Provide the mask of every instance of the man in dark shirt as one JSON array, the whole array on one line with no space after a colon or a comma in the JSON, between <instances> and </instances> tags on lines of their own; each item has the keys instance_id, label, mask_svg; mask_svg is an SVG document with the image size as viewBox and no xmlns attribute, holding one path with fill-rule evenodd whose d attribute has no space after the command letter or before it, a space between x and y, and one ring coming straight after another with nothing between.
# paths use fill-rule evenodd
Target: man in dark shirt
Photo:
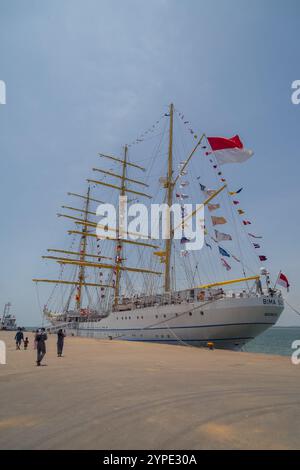
<instances>
[{"instance_id":1,"label":"man in dark shirt","mask_svg":"<svg viewBox=\"0 0 300 470\"><path fill-rule=\"evenodd\" d=\"M20 350L20 346L23 339L24 341L24 336L22 330L21 332L21 328L18 328L18 330L15 336L16 345L16 349L19 350Z\"/></svg>"},{"instance_id":2,"label":"man in dark shirt","mask_svg":"<svg viewBox=\"0 0 300 470\"><path fill-rule=\"evenodd\" d=\"M59 329L58 333L57 334L57 355L58 357L62 357L62 355L64 344L64 339L66 335L65 334L62 329Z\"/></svg>"},{"instance_id":3,"label":"man in dark shirt","mask_svg":"<svg viewBox=\"0 0 300 470\"><path fill-rule=\"evenodd\" d=\"M45 331L45 328L41 328L41 331L36 333L35 338L35 340L37 348L37 366L41 366L41 362L44 357L46 353L46 346L45 342L47 339L47 335Z\"/></svg>"}]
</instances>

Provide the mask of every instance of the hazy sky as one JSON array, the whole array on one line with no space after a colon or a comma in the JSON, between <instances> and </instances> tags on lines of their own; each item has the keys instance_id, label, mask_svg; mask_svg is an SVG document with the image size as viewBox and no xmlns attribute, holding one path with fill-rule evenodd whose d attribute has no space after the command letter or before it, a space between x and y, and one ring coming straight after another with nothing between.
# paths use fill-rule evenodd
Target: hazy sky
<instances>
[{"instance_id":1,"label":"hazy sky","mask_svg":"<svg viewBox=\"0 0 300 470\"><path fill-rule=\"evenodd\" d=\"M159 116L171 101L207 134L230 136L238 132L255 152L254 158L233 173L233 183L247 185L244 201L264 236L264 242L270 261L269 266L275 274L280 269L289 276L291 290L287 300L298 308L300 304L299 257L299 201L300 159L299 140L300 106L291 104L291 82L300 78L299 58L300 4L298 0L155 0L147 1L121 0L117 1L85 0L0 0L0 79L7 83L7 105L0 105L1 204L1 246L0 309L10 299L20 324L33 324L41 321L32 279L42 270L40 256L50 244L61 245L63 228L58 222L55 215L68 190L81 191L89 168L94 165L97 151L110 150L112 155ZM282 318L284 324L300 324L300 319L287 308Z\"/></svg>"}]
</instances>

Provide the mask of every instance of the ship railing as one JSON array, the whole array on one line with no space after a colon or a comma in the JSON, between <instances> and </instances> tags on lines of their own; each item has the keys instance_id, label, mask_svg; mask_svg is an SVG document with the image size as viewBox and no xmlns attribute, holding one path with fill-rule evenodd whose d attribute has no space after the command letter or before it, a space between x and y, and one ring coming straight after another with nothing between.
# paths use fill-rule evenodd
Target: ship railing
<instances>
[{"instance_id":1,"label":"ship railing","mask_svg":"<svg viewBox=\"0 0 300 470\"><path fill-rule=\"evenodd\" d=\"M278 289L263 288L260 293L255 290L249 291L242 290L244 291L237 290L233 290L225 292L225 297L236 298L249 298L267 296L273 296L275 295L280 297L282 296L281 291L277 290Z\"/></svg>"},{"instance_id":2,"label":"ship railing","mask_svg":"<svg viewBox=\"0 0 300 470\"><path fill-rule=\"evenodd\" d=\"M264 289L260 292L253 290L248 291L246 290L235 290L225 291L222 289L211 289L207 290L195 289L188 289L190 290L180 291L164 294L160 294L149 296L136 296L132 298L125 298L116 310L121 311L129 311L133 309L176 304L189 303L193 303L199 301L209 301L218 300L224 298L248 298L259 297L269 295L280 295L280 291Z\"/></svg>"},{"instance_id":3,"label":"ship railing","mask_svg":"<svg viewBox=\"0 0 300 470\"><path fill-rule=\"evenodd\" d=\"M46 327L46 331L49 333L57 333L60 329L65 330L74 329L74 325L75 326L73 322L64 322L66 323L61 323L58 325L54 325Z\"/></svg>"}]
</instances>

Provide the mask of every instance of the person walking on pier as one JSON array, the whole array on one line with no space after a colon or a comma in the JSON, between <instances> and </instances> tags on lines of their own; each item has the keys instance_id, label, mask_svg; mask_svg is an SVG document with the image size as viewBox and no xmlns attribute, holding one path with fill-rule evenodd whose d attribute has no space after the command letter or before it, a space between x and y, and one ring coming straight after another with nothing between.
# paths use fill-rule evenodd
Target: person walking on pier
<instances>
[{"instance_id":1,"label":"person walking on pier","mask_svg":"<svg viewBox=\"0 0 300 470\"><path fill-rule=\"evenodd\" d=\"M43 359L46 353L46 346L45 342L47 339L47 334L45 330L45 328L41 328L41 331L36 333L35 340L37 347L37 366L40 366Z\"/></svg>"},{"instance_id":2,"label":"person walking on pier","mask_svg":"<svg viewBox=\"0 0 300 470\"><path fill-rule=\"evenodd\" d=\"M62 329L59 329L58 333L57 334L57 355L58 357L62 357L62 355L64 344L64 339L66 335L65 334Z\"/></svg>"},{"instance_id":3,"label":"person walking on pier","mask_svg":"<svg viewBox=\"0 0 300 470\"><path fill-rule=\"evenodd\" d=\"M24 341L24 336L22 331L21 328L18 328L18 330L15 336L16 346L16 350L20 350L21 342Z\"/></svg>"}]
</instances>

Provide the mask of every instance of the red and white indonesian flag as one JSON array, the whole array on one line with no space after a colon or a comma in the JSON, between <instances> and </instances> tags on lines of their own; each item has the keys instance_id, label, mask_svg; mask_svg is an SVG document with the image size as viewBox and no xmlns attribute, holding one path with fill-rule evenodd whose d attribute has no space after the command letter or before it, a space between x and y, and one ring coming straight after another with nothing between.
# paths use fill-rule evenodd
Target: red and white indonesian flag
<instances>
[{"instance_id":1,"label":"red and white indonesian flag","mask_svg":"<svg viewBox=\"0 0 300 470\"><path fill-rule=\"evenodd\" d=\"M278 276L277 283L278 284L287 289L288 292L290 286L287 278L281 271Z\"/></svg>"},{"instance_id":2,"label":"red and white indonesian flag","mask_svg":"<svg viewBox=\"0 0 300 470\"><path fill-rule=\"evenodd\" d=\"M238 135L228 139L221 137L206 137L216 158L219 164L222 165L228 163L241 163L249 159L253 154L252 150L245 149Z\"/></svg>"}]
</instances>

